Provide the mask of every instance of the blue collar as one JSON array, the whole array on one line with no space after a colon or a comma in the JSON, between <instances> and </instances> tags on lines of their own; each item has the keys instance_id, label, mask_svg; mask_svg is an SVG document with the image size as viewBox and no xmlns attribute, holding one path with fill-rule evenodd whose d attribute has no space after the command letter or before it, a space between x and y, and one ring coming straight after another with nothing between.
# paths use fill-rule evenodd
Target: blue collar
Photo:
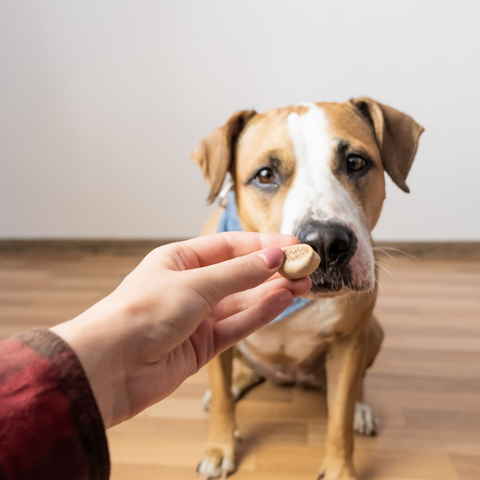
<instances>
[{"instance_id":1,"label":"blue collar","mask_svg":"<svg viewBox=\"0 0 480 480\"><path fill-rule=\"evenodd\" d=\"M217 233L238 231L242 231L242 229L238 215L237 210L234 191L229 191L227 198L227 206L220 219L217 230ZM271 322L272 323L276 322L289 315L305 307L312 302L297 296L292 302L284 311Z\"/></svg>"}]
</instances>

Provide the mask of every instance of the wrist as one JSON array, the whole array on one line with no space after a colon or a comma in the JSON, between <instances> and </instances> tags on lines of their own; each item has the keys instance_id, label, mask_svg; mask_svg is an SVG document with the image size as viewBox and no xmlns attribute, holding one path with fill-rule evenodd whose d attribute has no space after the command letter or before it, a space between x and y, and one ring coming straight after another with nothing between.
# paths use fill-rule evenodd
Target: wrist
<instances>
[{"instance_id":1,"label":"wrist","mask_svg":"<svg viewBox=\"0 0 480 480\"><path fill-rule=\"evenodd\" d=\"M125 401L125 380L126 374L118 347L118 335L122 333L115 326L115 322L111 319L121 317L121 313L113 311L108 305L105 299L74 319L51 328L50 330L67 342L77 356L85 372L102 417L104 425L106 429L120 422L123 418L122 411L127 410L124 405Z\"/></svg>"}]
</instances>

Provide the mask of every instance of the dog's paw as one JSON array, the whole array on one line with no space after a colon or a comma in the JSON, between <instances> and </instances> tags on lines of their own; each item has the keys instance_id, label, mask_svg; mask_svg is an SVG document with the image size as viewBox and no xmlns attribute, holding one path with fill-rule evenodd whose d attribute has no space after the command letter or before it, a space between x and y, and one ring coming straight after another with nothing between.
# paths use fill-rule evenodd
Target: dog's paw
<instances>
[{"instance_id":1,"label":"dog's paw","mask_svg":"<svg viewBox=\"0 0 480 480\"><path fill-rule=\"evenodd\" d=\"M321 469L317 480L357 480L353 467L348 465L341 461L340 462L336 461L335 462L329 461L331 462L324 462Z\"/></svg>"},{"instance_id":2,"label":"dog's paw","mask_svg":"<svg viewBox=\"0 0 480 480\"><path fill-rule=\"evenodd\" d=\"M377 434L378 426L378 422L374 413L368 405L356 401L355 407L354 422L354 431L361 435L366 436L374 436Z\"/></svg>"},{"instance_id":3,"label":"dog's paw","mask_svg":"<svg viewBox=\"0 0 480 480\"><path fill-rule=\"evenodd\" d=\"M235 447L234 437L230 442L223 443L223 444L211 441L207 442L200 457L200 462L197 468L201 480L206 480L216 478L220 478L225 479L229 475L235 471L235 457L234 453Z\"/></svg>"},{"instance_id":4,"label":"dog's paw","mask_svg":"<svg viewBox=\"0 0 480 480\"><path fill-rule=\"evenodd\" d=\"M321 472L317 478L317 480L357 480L357 478L348 468L339 470L335 469L323 469L323 468L319 471Z\"/></svg>"},{"instance_id":5,"label":"dog's paw","mask_svg":"<svg viewBox=\"0 0 480 480\"><path fill-rule=\"evenodd\" d=\"M357 480L357 477L349 474L342 474L336 475L338 474L330 475L326 473L328 472L321 472L317 478L317 480Z\"/></svg>"}]
</instances>

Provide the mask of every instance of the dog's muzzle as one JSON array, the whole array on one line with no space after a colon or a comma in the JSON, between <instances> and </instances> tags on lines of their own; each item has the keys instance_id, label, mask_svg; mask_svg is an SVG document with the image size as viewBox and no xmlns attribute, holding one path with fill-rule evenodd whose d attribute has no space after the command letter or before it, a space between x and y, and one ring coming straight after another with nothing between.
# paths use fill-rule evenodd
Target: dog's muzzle
<instances>
[{"instance_id":1,"label":"dog's muzzle","mask_svg":"<svg viewBox=\"0 0 480 480\"><path fill-rule=\"evenodd\" d=\"M339 221L330 221L324 222L310 221L300 225L296 232L295 236L303 243L310 245L321 257L321 263L317 270L311 275L312 283L311 293L316 293L337 292L345 287L352 289L356 289L352 282L352 273L350 265L350 261L356 252L358 242L357 237L351 228Z\"/></svg>"}]
</instances>

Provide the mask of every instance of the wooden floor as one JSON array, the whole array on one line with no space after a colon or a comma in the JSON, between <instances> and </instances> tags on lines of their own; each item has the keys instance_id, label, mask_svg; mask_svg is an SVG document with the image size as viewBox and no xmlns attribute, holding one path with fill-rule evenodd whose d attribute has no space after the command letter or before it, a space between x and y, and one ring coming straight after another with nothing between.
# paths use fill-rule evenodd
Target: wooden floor
<instances>
[{"instance_id":1,"label":"wooden floor","mask_svg":"<svg viewBox=\"0 0 480 480\"><path fill-rule=\"evenodd\" d=\"M386 331L384 346L366 381L367 402L376 410L381 422L380 434L375 438L356 438L355 461L360 480L480 480L480 261L432 261L395 258L396 263L387 259L381 260L389 272L382 269L380 280L381 292L376 311ZM41 326L48 327L74 316L111 291L138 262L139 256L104 255L0 253L0 337L5 338L18 331ZM307 479L314 480L322 458L327 413L324 394L316 391L276 387L266 383L248 393L238 406L238 421L244 441L238 448L239 469L233 478L266 480ZM202 410L201 398L207 387L206 373L202 370L170 397L132 420L110 430L109 438L114 480L197 479L195 469L200 449L207 436L209 415Z\"/></svg>"}]
</instances>

